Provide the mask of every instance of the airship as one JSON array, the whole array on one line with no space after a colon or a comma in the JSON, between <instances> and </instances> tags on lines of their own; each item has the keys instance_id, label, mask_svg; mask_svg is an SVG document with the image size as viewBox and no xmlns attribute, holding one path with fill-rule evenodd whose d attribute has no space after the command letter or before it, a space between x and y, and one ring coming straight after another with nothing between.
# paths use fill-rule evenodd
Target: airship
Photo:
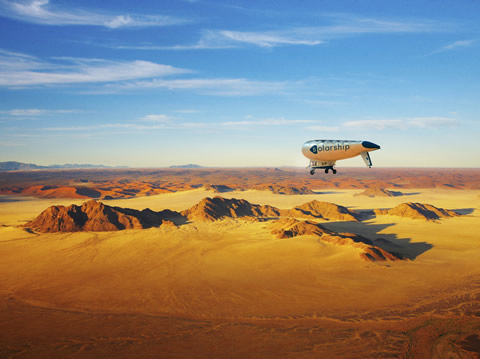
<instances>
[{"instance_id":1,"label":"airship","mask_svg":"<svg viewBox=\"0 0 480 359\"><path fill-rule=\"evenodd\" d=\"M360 155L369 169L373 165L370 157L369 152L380 149L380 146L374 143L367 141L345 140L332 140L322 139L320 140L311 140L304 143L302 147L302 154L310 160L308 168L310 168L310 174L314 175L316 169L324 169L327 174L331 169L334 175L337 172L335 168L336 161L355 157Z\"/></svg>"}]
</instances>

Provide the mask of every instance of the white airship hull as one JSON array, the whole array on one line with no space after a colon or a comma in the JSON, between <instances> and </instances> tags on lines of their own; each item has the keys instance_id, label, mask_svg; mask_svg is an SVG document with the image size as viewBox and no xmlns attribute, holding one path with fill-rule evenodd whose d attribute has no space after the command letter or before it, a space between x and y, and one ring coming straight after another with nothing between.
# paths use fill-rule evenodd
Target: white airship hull
<instances>
[{"instance_id":1,"label":"white airship hull","mask_svg":"<svg viewBox=\"0 0 480 359\"><path fill-rule=\"evenodd\" d=\"M313 140L303 143L302 152L310 161L309 167L312 168L312 175L316 169L320 168L325 169L328 174L328 169L332 169L333 173L336 173L333 167L336 163L336 161L355 157L360 155L368 167L372 167L372 163L368 153L375 150L380 149L380 146L368 141L340 140Z\"/></svg>"}]
</instances>

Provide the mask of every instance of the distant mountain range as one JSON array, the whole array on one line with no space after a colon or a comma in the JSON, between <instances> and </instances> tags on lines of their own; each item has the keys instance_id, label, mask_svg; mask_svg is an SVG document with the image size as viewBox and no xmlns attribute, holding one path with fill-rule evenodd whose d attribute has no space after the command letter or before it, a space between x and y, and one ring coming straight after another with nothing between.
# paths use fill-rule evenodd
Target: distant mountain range
<instances>
[{"instance_id":1,"label":"distant mountain range","mask_svg":"<svg viewBox=\"0 0 480 359\"><path fill-rule=\"evenodd\" d=\"M89 168L111 168L113 167L103 165L81 164L70 164L43 166L38 165L34 164L24 163L13 161L8 161L6 162L0 162L0 171L28 170L47 169L66 169ZM121 166L117 168L122 168Z\"/></svg>"},{"instance_id":2,"label":"distant mountain range","mask_svg":"<svg viewBox=\"0 0 480 359\"><path fill-rule=\"evenodd\" d=\"M202 168L204 167L196 164L187 164L185 165L173 165L169 167L171 168Z\"/></svg>"}]
</instances>

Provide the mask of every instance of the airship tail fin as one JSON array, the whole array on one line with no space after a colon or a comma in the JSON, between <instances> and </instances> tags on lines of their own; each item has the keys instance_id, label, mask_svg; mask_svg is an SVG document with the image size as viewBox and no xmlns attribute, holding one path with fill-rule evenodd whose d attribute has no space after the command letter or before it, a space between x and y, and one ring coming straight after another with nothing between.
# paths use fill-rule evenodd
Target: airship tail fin
<instances>
[{"instance_id":1,"label":"airship tail fin","mask_svg":"<svg viewBox=\"0 0 480 359\"><path fill-rule=\"evenodd\" d=\"M361 152L361 156L368 168L369 166L369 169L372 165L372 162L370 156L368 152Z\"/></svg>"}]
</instances>

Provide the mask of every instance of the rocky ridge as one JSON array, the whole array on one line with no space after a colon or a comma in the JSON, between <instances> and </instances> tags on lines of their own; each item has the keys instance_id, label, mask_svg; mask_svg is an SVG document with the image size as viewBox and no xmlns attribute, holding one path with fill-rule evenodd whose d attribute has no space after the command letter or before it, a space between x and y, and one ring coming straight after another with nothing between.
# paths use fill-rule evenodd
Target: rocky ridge
<instances>
[{"instance_id":1,"label":"rocky ridge","mask_svg":"<svg viewBox=\"0 0 480 359\"><path fill-rule=\"evenodd\" d=\"M337 233L329 230L317 223L309 221L301 221L291 218L285 218L275 221L270 225L271 231L277 238L290 238L305 235L317 236L320 240L339 245L348 245L362 249L361 258L368 261L384 261L388 260L393 261L405 259L401 255L387 251L377 246L373 245L372 241L360 235L349 233Z\"/></svg>"},{"instance_id":2,"label":"rocky ridge","mask_svg":"<svg viewBox=\"0 0 480 359\"><path fill-rule=\"evenodd\" d=\"M352 221L359 221L359 216L356 212L352 211L347 208L343 206L328 202L313 200L303 204L292 209L282 213L291 217L312 218L318 219L319 218L327 220Z\"/></svg>"},{"instance_id":3,"label":"rocky ridge","mask_svg":"<svg viewBox=\"0 0 480 359\"><path fill-rule=\"evenodd\" d=\"M160 226L166 224L170 225L184 223L183 217L177 212L166 210L159 212L155 212L149 209L145 209L141 211L126 208L114 207L109 206L93 200L84 203L80 206L74 205L66 206L52 206L45 210L33 220L23 226L37 232L67 232L90 231L114 231L126 229L141 229Z\"/></svg>"},{"instance_id":4,"label":"rocky ridge","mask_svg":"<svg viewBox=\"0 0 480 359\"><path fill-rule=\"evenodd\" d=\"M191 220L214 221L226 217L236 218L245 217L277 217L280 215L280 211L276 208L268 205L260 205L252 204L246 200L233 198L229 199L218 196L213 198L207 197L189 209L181 212L182 215Z\"/></svg>"},{"instance_id":5,"label":"rocky ridge","mask_svg":"<svg viewBox=\"0 0 480 359\"><path fill-rule=\"evenodd\" d=\"M369 187L364 191L360 193L355 194L354 196L359 196L376 197L380 196L381 197L396 197L405 195L402 192L398 191L391 191L383 188L377 187Z\"/></svg>"},{"instance_id":6,"label":"rocky ridge","mask_svg":"<svg viewBox=\"0 0 480 359\"><path fill-rule=\"evenodd\" d=\"M265 191L269 191L274 194L291 195L314 194L314 192L305 186L296 186L276 185L274 184L270 185L264 184L266 185L259 185L251 187L251 189L256 190Z\"/></svg>"},{"instance_id":7,"label":"rocky ridge","mask_svg":"<svg viewBox=\"0 0 480 359\"><path fill-rule=\"evenodd\" d=\"M216 193L222 193L234 191L236 189L226 185L210 184L205 184L204 183L203 188L208 191L212 191Z\"/></svg>"},{"instance_id":8,"label":"rocky ridge","mask_svg":"<svg viewBox=\"0 0 480 359\"><path fill-rule=\"evenodd\" d=\"M432 205L412 202L406 202L408 203L403 203L391 209L375 209L374 211L376 215L390 215L402 217L406 218L419 219L427 221L434 221L443 218L448 218L452 217L459 216L459 214L451 210L436 207Z\"/></svg>"},{"instance_id":9,"label":"rocky ridge","mask_svg":"<svg viewBox=\"0 0 480 359\"><path fill-rule=\"evenodd\" d=\"M219 196L212 198L207 197L189 209L179 213L168 209L158 212L147 209L141 211L132 209L109 206L93 200L84 203L80 206L76 205L64 206L52 206L42 212L38 217L23 226L32 231L45 233L52 232L105 231L115 231L129 229L140 229L163 226L173 226L183 224L188 221L215 221L226 217L255 220L262 219L269 222L267 226L277 238L291 238L299 236L310 235L317 237L321 240L340 245L349 245L362 249L361 258L370 261L379 261L404 259L399 255L395 254L374 245L371 240L352 233L337 233L329 230L317 223L306 220L300 220L291 217L299 217L319 219L331 219L356 220L355 213L341 206L326 202L312 201L289 210L281 210L272 206L252 204L242 199L228 199Z\"/></svg>"}]
</instances>

